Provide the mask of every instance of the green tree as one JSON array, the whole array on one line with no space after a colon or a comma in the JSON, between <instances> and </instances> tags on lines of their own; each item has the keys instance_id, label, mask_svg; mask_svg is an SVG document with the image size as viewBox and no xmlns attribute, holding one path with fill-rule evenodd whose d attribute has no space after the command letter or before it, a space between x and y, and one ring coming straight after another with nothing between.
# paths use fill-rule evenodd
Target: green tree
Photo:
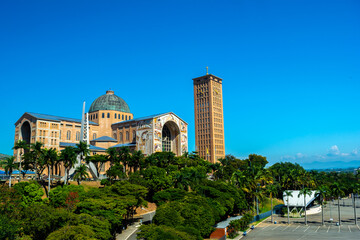
<instances>
[{"instance_id":1,"label":"green tree","mask_svg":"<svg viewBox=\"0 0 360 240\"><path fill-rule=\"evenodd\" d=\"M78 194L78 198L80 201L84 200L86 196L85 193L84 187L81 185L65 185L63 186L59 186L53 189L50 193L50 199L49 203L51 207L57 208L61 207L65 208L66 206L66 201L68 197L71 192L76 193Z\"/></svg>"},{"instance_id":2,"label":"green tree","mask_svg":"<svg viewBox=\"0 0 360 240\"><path fill-rule=\"evenodd\" d=\"M145 185L149 190L149 198L153 198L151 197L157 192L168 188L172 186L173 182L173 180L171 176L167 175L166 171L165 169L154 166L152 166L142 171L143 178L146 185Z\"/></svg>"},{"instance_id":3,"label":"green tree","mask_svg":"<svg viewBox=\"0 0 360 240\"><path fill-rule=\"evenodd\" d=\"M40 185L35 181L30 181L28 182L22 182L15 184L13 188L15 189L17 193L21 196L22 200L21 204L25 207L26 207L34 203L39 203L43 202L42 198L44 194L42 190Z\"/></svg>"},{"instance_id":4,"label":"green tree","mask_svg":"<svg viewBox=\"0 0 360 240\"><path fill-rule=\"evenodd\" d=\"M51 233L46 239L49 240L73 240L77 239L86 240L94 240L98 239L93 236L97 235L95 233L90 226L81 224L80 225L74 226L65 226Z\"/></svg>"},{"instance_id":5,"label":"green tree","mask_svg":"<svg viewBox=\"0 0 360 240\"><path fill-rule=\"evenodd\" d=\"M290 218L288 217L290 217L289 213L290 215L289 206L289 198L293 196L292 193L292 191L287 190L283 192L284 196L285 198L286 196L287 204L287 210L288 220L288 224L290 224Z\"/></svg>"},{"instance_id":6,"label":"green tree","mask_svg":"<svg viewBox=\"0 0 360 240\"><path fill-rule=\"evenodd\" d=\"M74 167L77 161L77 155L74 147L68 146L64 149L62 150L59 157L60 161L62 161L65 168L65 178L64 183L67 184L70 177L70 173L69 175L70 169Z\"/></svg>"},{"instance_id":7,"label":"green tree","mask_svg":"<svg viewBox=\"0 0 360 240\"><path fill-rule=\"evenodd\" d=\"M273 197L275 194L275 197L278 191L278 186L273 184L269 185L267 187L267 189L266 189L270 196L271 202L271 223L273 223Z\"/></svg>"},{"instance_id":8,"label":"green tree","mask_svg":"<svg viewBox=\"0 0 360 240\"><path fill-rule=\"evenodd\" d=\"M185 229L183 228L178 230L178 229L171 227L162 225L158 226L154 224L149 224L151 225L143 225L140 227L140 231L137 235L137 239L152 240L166 239L167 240L198 240L203 239L199 235L199 234L195 232L192 234L185 232L189 228Z\"/></svg>"},{"instance_id":9,"label":"green tree","mask_svg":"<svg viewBox=\"0 0 360 240\"><path fill-rule=\"evenodd\" d=\"M336 197L338 200L338 213L339 225L341 225L341 221L340 204L340 198L345 195L344 194L343 188L339 182L334 182L331 187L332 191L332 196Z\"/></svg>"},{"instance_id":10,"label":"green tree","mask_svg":"<svg viewBox=\"0 0 360 240\"><path fill-rule=\"evenodd\" d=\"M75 152L79 155L80 155L81 162L84 162L87 155L88 156L90 153L89 145L86 142L82 141L80 141L79 144L76 144Z\"/></svg>"},{"instance_id":11,"label":"green tree","mask_svg":"<svg viewBox=\"0 0 360 240\"><path fill-rule=\"evenodd\" d=\"M92 162L94 165L96 169L96 173L98 177L100 176L100 172L105 163L109 160L108 159L106 155L100 155L96 154L98 155L88 156L86 158L86 162L88 163Z\"/></svg>"},{"instance_id":12,"label":"green tree","mask_svg":"<svg viewBox=\"0 0 360 240\"><path fill-rule=\"evenodd\" d=\"M29 146L26 141L22 140L18 140L15 144L13 148L13 149L18 150L22 150L20 154L19 169L19 183L21 180L22 166L21 162L22 164L22 158L25 152L25 151L29 149Z\"/></svg>"},{"instance_id":13,"label":"green tree","mask_svg":"<svg viewBox=\"0 0 360 240\"><path fill-rule=\"evenodd\" d=\"M15 158L12 156L8 157L7 157L1 162L1 167L3 167L7 175L8 173L9 177L9 188L11 188L12 172L17 169L18 169L19 165L19 164L15 162Z\"/></svg>"},{"instance_id":14,"label":"green tree","mask_svg":"<svg viewBox=\"0 0 360 240\"><path fill-rule=\"evenodd\" d=\"M322 225L324 225L324 200L329 196L330 190L326 185L322 185L320 186L319 186L317 191L316 194L316 195L320 197L322 212Z\"/></svg>"},{"instance_id":15,"label":"green tree","mask_svg":"<svg viewBox=\"0 0 360 240\"><path fill-rule=\"evenodd\" d=\"M96 216L92 216L88 214L82 213L83 214L74 215L75 217L71 220L69 222L70 225L78 226L83 225L89 226L94 233L95 234L90 236L96 238L94 239L103 240L109 240L113 238L111 234L111 225L108 220Z\"/></svg>"},{"instance_id":16,"label":"green tree","mask_svg":"<svg viewBox=\"0 0 360 240\"><path fill-rule=\"evenodd\" d=\"M20 228L19 223L9 218L5 215L0 214L0 239L11 240L15 240L18 232L20 231Z\"/></svg>"},{"instance_id":17,"label":"green tree","mask_svg":"<svg viewBox=\"0 0 360 240\"><path fill-rule=\"evenodd\" d=\"M58 160L58 154L56 149L55 148L45 149L47 148L43 149L43 155L45 164L48 166L48 189L47 194L49 197L49 194L51 186L51 179L54 167Z\"/></svg>"},{"instance_id":18,"label":"green tree","mask_svg":"<svg viewBox=\"0 0 360 240\"><path fill-rule=\"evenodd\" d=\"M81 181L86 180L84 179L89 178L89 174L88 174L86 165L82 164L81 165L77 167L75 171L73 179L74 178L78 183L78 185L81 185Z\"/></svg>"},{"instance_id":19,"label":"green tree","mask_svg":"<svg viewBox=\"0 0 360 240\"><path fill-rule=\"evenodd\" d=\"M129 163L129 167L133 169L134 172L136 172L140 167L144 161L145 158L144 157L143 152L142 154L141 150L134 150L132 153L131 157L131 161Z\"/></svg>"},{"instance_id":20,"label":"green tree","mask_svg":"<svg viewBox=\"0 0 360 240\"><path fill-rule=\"evenodd\" d=\"M24 154L23 159L24 157L24 168L34 170L36 174L37 178L37 180L40 180L43 172L46 167L46 163L44 159L44 153L43 148L42 150L43 144L40 142L36 142L30 145L30 151Z\"/></svg>"},{"instance_id":21,"label":"green tree","mask_svg":"<svg viewBox=\"0 0 360 240\"><path fill-rule=\"evenodd\" d=\"M305 225L307 225L307 220L306 205L306 198L307 194L309 196L311 196L312 192L310 189L305 187L306 188L301 189L298 195L299 198L302 195L304 195L304 204L305 220Z\"/></svg>"}]
</instances>

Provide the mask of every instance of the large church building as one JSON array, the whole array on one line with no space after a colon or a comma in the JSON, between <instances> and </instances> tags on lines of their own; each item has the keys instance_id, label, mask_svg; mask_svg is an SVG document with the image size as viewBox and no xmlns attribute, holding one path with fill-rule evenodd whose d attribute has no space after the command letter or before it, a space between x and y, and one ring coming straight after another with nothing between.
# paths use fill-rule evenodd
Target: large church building
<instances>
[{"instance_id":1,"label":"large church building","mask_svg":"<svg viewBox=\"0 0 360 240\"><path fill-rule=\"evenodd\" d=\"M140 150L146 155L163 151L170 151L179 156L188 151L188 124L175 114L171 112L144 117L134 118L127 103L121 98L114 94L114 91L109 90L103 95L99 97L92 103L88 112L89 125L88 135L90 143L90 151L94 154L104 152L111 147L118 147L127 146L131 149ZM22 139L28 143L34 143L37 141L43 143L45 148L54 148L58 150L62 150L67 146L73 146L80 141L81 131L81 119L77 119L29 112L25 112L15 124L15 142ZM14 150L14 155L18 162L20 156L18 150Z\"/></svg>"}]
</instances>

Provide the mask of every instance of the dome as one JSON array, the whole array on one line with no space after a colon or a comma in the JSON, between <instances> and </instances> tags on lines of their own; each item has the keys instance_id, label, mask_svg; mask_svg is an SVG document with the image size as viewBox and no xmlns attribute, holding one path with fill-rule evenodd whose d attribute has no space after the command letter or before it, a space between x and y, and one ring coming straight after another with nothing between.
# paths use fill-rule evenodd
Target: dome
<instances>
[{"instance_id":1,"label":"dome","mask_svg":"<svg viewBox=\"0 0 360 240\"><path fill-rule=\"evenodd\" d=\"M130 111L129 107L125 101L121 98L115 95L114 96L114 91L108 90L105 95L103 95L97 98L91 105L89 111L89 113L94 112L100 110L112 110L130 113Z\"/></svg>"}]
</instances>

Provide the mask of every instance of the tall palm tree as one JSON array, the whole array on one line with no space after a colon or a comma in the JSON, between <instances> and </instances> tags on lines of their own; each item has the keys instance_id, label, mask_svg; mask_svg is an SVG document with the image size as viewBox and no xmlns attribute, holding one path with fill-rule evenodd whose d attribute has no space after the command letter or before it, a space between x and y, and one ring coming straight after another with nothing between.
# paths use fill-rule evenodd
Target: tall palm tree
<instances>
[{"instance_id":1,"label":"tall palm tree","mask_svg":"<svg viewBox=\"0 0 360 240\"><path fill-rule=\"evenodd\" d=\"M119 156L118 158L119 152L118 154L117 148L108 148L106 151L108 160L110 163L110 167L117 163L119 163Z\"/></svg>"},{"instance_id":2,"label":"tall palm tree","mask_svg":"<svg viewBox=\"0 0 360 240\"><path fill-rule=\"evenodd\" d=\"M330 189L325 185L320 185L317 190L316 195L320 197L322 212L322 225L324 225L324 199L329 196Z\"/></svg>"},{"instance_id":3,"label":"tall palm tree","mask_svg":"<svg viewBox=\"0 0 360 240\"><path fill-rule=\"evenodd\" d=\"M58 158L58 154L56 149L55 148L51 148L49 149L45 149L43 150L44 154L44 161L48 167L48 193L50 193L51 183L51 175L54 164L57 162Z\"/></svg>"},{"instance_id":4,"label":"tall palm tree","mask_svg":"<svg viewBox=\"0 0 360 240\"><path fill-rule=\"evenodd\" d=\"M20 155L19 168L19 183L21 180L22 164L21 165L22 161L22 158L25 152L25 150L29 149L29 146L26 141L22 140L18 140L15 144L13 148L12 149L18 150L22 150Z\"/></svg>"},{"instance_id":5,"label":"tall palm tree","mask_svg":"<svg viewBox=\"0 0 360 240\"><path fill-rule=\"evenodd\" d=\"M353 183L351 187L352 189L352 193L353 203L354 213L355 225L357 225L357 221L356 206L356 200L354 194L359 194L360 192L360 184L358 183L354 183L354 185Z\"/></svg>"},{"instance_id":6,"label":"tall palm tree","mask_svg":"<svg viewBox=\"0 0 360 240\"><path fill-rule=\"evenodd\" d=\"M81 181L87 179L85 178L89 178L89 174L88 174L86 165L82 164L81 165L77 167L75 171L74 180L76 180L78 183L78 185L81 185Z\"/></svg>"},{"instance_id":7,"label":"tall palm tree","mask_svg":"<svg viewBox=\"0 0 360 240\"><path fill-rule=\"evenodd\" d=\"M340 184L339 182L333 182L335 183L331 186L332 190L332 195L338 198L338 213L339 225L341 225L341 221L340 206L340 199L344 194L343 188Z\"/></svg>"},{"instance_id":8,"label":"tall palm tree","mask_svg":"<svg viewBox=\"0 0 360 240\"><path fill-rule=\"evenodd\" d=\"M7 175L8 173L9 177L9 188L11 188L11 181L12 177L11 176L13 171L19 168L19 164L15 162L15 158L12 156L5 158L1 163L1 167L3 167Z\"/></svg>"},{"instance_id":9,"label":"tall palm tree","mask_svg":"<svg viewBox=\"0 0 360 240\"><path fill-rule=\"evenodd\" d=\"M86 155L87 157L90 153L89 145L85 142L84 141L80 141L79 144L76 144L75 152L80 155L81 162L85 161Z\"/></svg>"},{"instance_id":10,"label":"tall palm tree","mask_svg":"<svg viewBox=\"0 0 360 240\"><path fill-rule=\"evenodd\" d=\"M61 151L59 159L62 161L65 168L65 178L64 183L67 184L70 177L70 175L69 173L71 168L73 168L76 163L77 159L77 155L75 151L75 148L70 146L67 146L66 148Z\"/></svg>"},{"instance_id":11,"label":"tall palm tree","mask_svg":"<svg viewBox=\"0 0 360 240\"><path fill-rule=\"evenodd\" d=\"M285 190L283 194L287 199L287 205L288 219L288 224L290 224L289 211L289 197L290 197L294 196L292 195L292 191L286 190Z\"/></svg>"},{"instance_id":12,"label":"tall palm tree","mask_svg":"<svg viewBox=\"0 0 360 240\"><path fill-rule=\"evenodd\" d=\"M307 225L307 220L306 205L306 197L307 195L311 196L312 191L308 188L304 187L306 188L301 189L298 195L299 198L302 195L304 195L304 204L305 220L305 225Z\"/></svg>"},{"instance_id":13,"label":"tall palm tree","mask_svg":"<svg viewBox=\"0 0 360 240\"><path fill-rule=\"evenodd\" d=\"M141 150L135 150L133 152L132 151L131 160L129 164L133 169L134 172L136 172L138 168L139 168L141 164L144 159L144 156Z\"/></svg>"},{"instance_id":14,"label":"tall palm tree","mask_svg":"<svg viewBox=\"0 0 360 240\"><path fill-rule=\"evenodd\" d=\"M120 147L119 152L118 154L120 162L123 164L124 172L126 175L126 168L131 158L130 151L131 150L127 147Z\"/></svg>"},{"instance_id":15,"label":"tall palm tree","mask_svg":"<svg viewBox=\"0 0 360 240\"><path fill-rule=\"evenodd\" d=\"M273 184L269 185L267 185L267 192L269 193L271 201L271 223L273 223L273 195L276 195L278 193L278 189L277 185Z\"/></svg>"}]
</instances>

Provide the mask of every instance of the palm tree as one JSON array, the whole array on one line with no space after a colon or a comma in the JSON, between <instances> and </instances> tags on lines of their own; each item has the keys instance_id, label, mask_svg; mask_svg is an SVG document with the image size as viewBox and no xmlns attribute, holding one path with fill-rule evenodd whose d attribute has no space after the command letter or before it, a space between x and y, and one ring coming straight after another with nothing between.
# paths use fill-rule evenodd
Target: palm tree
<instances>
[{"instance_id":1,"label":"palm tree","mask_svg":"<svg viewBox=\"0 0 360 240\"><path fill-rule=\"evenodd\" d=\"M340 206L340 197L344 195L343 187L342 186L341 187L339 182L335 182L332 186L332 195L338 198L338 213L339 225L341 225L341 221Z\"/></svg>"},{"instance_id":2,"label":"palm tree","mask_svg":"<svg viewBox=\"0 0 360 240\"><path fill-rule=\"evenodd\" d=\"M119 154L116 148L108 148L106 151L108 160L110 163L110 167L117 163L119 163L119 159L118 154Z\"/></svg>"},{"instance_id":3,"label":"palm tree","mask_svg":"<svg viewBox=\"0 0 360 240\"><path fill-rule=\"evenodd\" d=\"M85 161L86 155L87 157L90 153L89 146L86 142L82 141L80 141L79 144L76 144L75 152L80 155L80 158L82 162Z\"/></svg>"},{"instance_id":4,"label":"palm tree","mask_svg":"<svg viewBox=\"0 0 360 240\"><path fill-rule=\"evenodd\" d=\"M130 159L131 159L130 150L128 147L120 147L119 152L118 154L120 162L123 164L124 172L126 175L126 166L127 166Z\"/></svg>"},{"instance_id":5,"label":"palm tree","mask_svg":"<svg viewBox=\"0 0 360 240\"><path fill-rule=\"evenodd\" d=\"M74 180L76 180L78 183L78 185L81 185L81 181L87 179L85 178L89 178L89 174L88 174L86 165L82 164L81 165L77 167L75 171Z\"/></svg>"},{"instance_id":6,"label":"palm tree","mask_svg":"<svg viewBox=\"0 0 360 240\"><path fill-rule=\"evenodd\" d=\"M288 219L288 224L290 224L289 211L289 197L290 197L294 196L292 195L292 191L286 190L286 192L285 190L283 194L287 199L287 205Z\"/></svg>"},{"instance_id":7,"label":"palm tree","mask_svg":"<svg viewBox=\"0 0 360 240\"><path fill-rule=\"evenodd\" d=\"M307 225L307 220L306 205L306 195L312 196L311 195L312 191L308 188L304 187L306 188L301 189L298 195L299 198L302 195L304 195L304 204L305 220L305 225Z\"/></svg>"},{"instance_id":8,"label":"palm tree","mask_svg":"<svg viewBox=\"0 0 360 240\"><path fill-rule=\"evenodd\" d=\"M8 173L9 177L9 188L11 188L11 177L12 173L14 170L19 168L19 164L15 162L15 158L12 156L5 158L1 163L1 167L3 167L7 175Z\"/></svg>"},{"instance_id":9,"label":"palm tree","mask_svg":"<svg viewBox=\"0 0 360 240\"><path fill-rule=\"evenodd\" d=\"M18 140L15 144L13 148L11 149L19 150L17 149L22 149L22 153L20 154L19 171L19 183L21 180L22 165L21 167L22 158L25 152L25 150L29 149L29 146L26 141L22 140Z\"/></svg>"},{"instance_id":10,"label":"palm tree","mask_svg":"<svg viewBox=\"0 0 360 240\"><path fill-rule=\"evenodd\" d=\"M45 149L43 150L44 154L44 161L48 167L48 194L50 193L51 181L51 172L55 163L57 162L58 158L58 154L55 148L51 148L49 149Z\"/></svg>"},{"instance_id":11,"label":"palm tree","mask_svg":"<svg viewBox=\"0 0 360 240\"><path fill-rule=\"evenodd\" d=\"M321 185L320 187L319 185L317 192L316 191L317 196L319 196L321 200L319 201L321 201L322 215L322 225L324 225L324 199L329 195L329 191L330 191L328 187L325 185Z\"/></svg>"},{"instance_id":12,"label":"palm tree","mask_svg":"<svg viewBox=\"0 0 360 240\"><path fill-rule=\"evenodd\" d=\"M64 149L63 149L60 154L60 161L62 161L65 168L65 178L64 183L67 184L70 176L69 175L70 169L73 168L76 163L77 159L77 155L74 147L69 146Z\"/></svg>"},{"instance_id":13,"label":"palm tree","mask_svg":"<svg viewBox=\"0 0 360 240\"><path fill-rule=\"evenodd\" d=\"M129 166L131 166L132 167L134 172L136 172L138 168L139 168L141 164L144 159L144 156L142 152L140 151L142 150L134 150L132 153L131 158L131 162L130 160Z\"/></svg>"},{"instance_id":14,"label":"palm tree","mask_svg":"<svg viewBox=\"0 0 360 240\"><path fill-rule=\"evenodd\" d=\"M270 195L271 203L271 223L273 223L273 194L275 194L275 196L278 192L278 187L274 184L270 184L272 185L267 185L267 191Z\"/></svg>"},{"instance_id":15,"label":"palm tree","mask_svg":"<svg viewBox=\"0 0 360 240\"><path fill-rule=\"evenodd\" d=\"M354 183L354 185L353 183L351 187L352 189L352 193L353 191L352 195L353 201L354 213L355 225L357 225L357 221L356 208L356 200L354 194L359 194L360 192L360 184L358 183Z\"/></svg>"}]
</instances>

